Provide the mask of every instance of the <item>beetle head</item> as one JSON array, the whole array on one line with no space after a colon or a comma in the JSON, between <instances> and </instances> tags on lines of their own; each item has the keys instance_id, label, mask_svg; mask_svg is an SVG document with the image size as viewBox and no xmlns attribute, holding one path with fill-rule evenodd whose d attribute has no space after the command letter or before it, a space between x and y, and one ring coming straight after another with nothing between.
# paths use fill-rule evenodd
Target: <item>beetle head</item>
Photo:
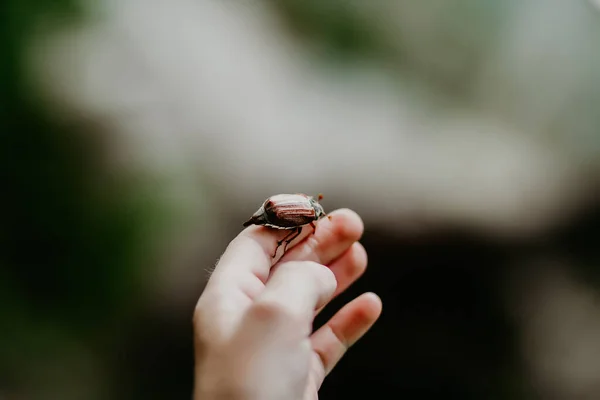
<instances>
[{"instance_id":1,"label":"beetle head","mask_svg":"<svg viewBox=\"0 0 600 400\"><path fill-rule=\"evenodd\" d=\"M319 195L318 200L315 199L311 197L310 202L315 211L315 218L318 219L326 215L325 211L321 205L318 201L322 199L322 195Z\"/></svg>"},{"instance_id":2,"label":"beetle head","mask_svg":"<svg viewBox=\"0 0 600 400\"><path fill-rule=\"evenodd\" d=\"M251 225L264 225L267 221L265 214L264 204L256 211L250 219L243 224L244 227Z\"/></svg>"}]
</instances>

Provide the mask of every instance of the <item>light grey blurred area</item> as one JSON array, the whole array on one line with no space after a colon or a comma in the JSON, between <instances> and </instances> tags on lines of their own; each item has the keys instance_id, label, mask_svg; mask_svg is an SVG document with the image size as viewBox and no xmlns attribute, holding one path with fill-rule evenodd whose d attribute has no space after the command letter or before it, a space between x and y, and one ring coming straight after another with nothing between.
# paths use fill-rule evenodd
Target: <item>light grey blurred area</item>
<instances>
[{"instance_id":1,"label":"light grey blurred area","mask_svg":"<svg viewBox=\"0 0 600 400\"><path fill-rule=\"evenodd\" d=\"M557 229L598 197L600 180L600 7L596 1L533 0L477 1L473 0L391 1L339 0L298 2L294 0L172 0L168 1L116 0L86 3L90 18L76 27L51 21L35 37L29 50L31 72L57 120L94 126L90 134L104 136L113 150L110 162L117 169L157 176L156 196L168 200L176 214L164 243L155 256L161 275L154 290L165 312L176 312L180 304L197 295L207 274L241 224L268 195L292 192L323 193L325 209L348 207L358 211L367 227L377 227L391 233L418 234L453 225L500 241L525 242ZM600 398L598 301L584 282L577 285L560 267L539 270L530 285L512 285L507 306L534 310L520 320L525 340L542 342L532 347L523 345L528 368L542 391L562 390L565 398L577 398L577 388L586 387L588 398ZM356 37L352 49L339 55L335 49L335 26ZM579 345L568 356L556 353L567 342ZM533 279L525 269L511 280Z\"/></svg>"},{"instance_id":2,"label":"light grey blurred area","mask_svg":"<svg viewBox=\"0 0 600 400\"><path fill-rule=\"evenodd\" d=\"M468 0L419 2L357 1L307 2L315 13L340 10L353 21L360 21L383 50L346 63L329 62L327 55L293 35L272 3L265 1L186 1L156 2L125 0L90 4L96 19L77 28L52 29L40 36L31 53L37 76L47 95L62 106L54 112L64 118L96 120L115 144L115 163L169 175L172 194L181 202L186 195L191 213L198 212L198 169L203 171L205 181L220 182L217 191L202 194L210 205L203 212L203 224L209 222L219 204L226 204L227 211L248 212L268 194L292 191L323 192L331 205L355 208L369 224L397 220L388 229L424 229L441 224L461 224L494 235L528 235L551 228L573 212L597 189L600 145L598 104L600 93L597 10L585 1L476 2ZM212 248L209 234L202 242ZM220 229L215 220L210 232Z\"/></svg>"}]
</instances>

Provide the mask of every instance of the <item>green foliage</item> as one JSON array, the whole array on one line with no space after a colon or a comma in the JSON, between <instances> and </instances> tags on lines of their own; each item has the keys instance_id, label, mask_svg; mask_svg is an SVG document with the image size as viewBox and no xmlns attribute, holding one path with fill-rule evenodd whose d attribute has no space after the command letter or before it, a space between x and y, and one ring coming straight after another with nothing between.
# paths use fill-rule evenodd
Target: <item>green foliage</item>
<instances>
[{"instance_id":1,"label":"green foliage","mask_svg":"<svg viewBox=\"0 0 600 400\"><path fill-rule=\"evenodd\" d=\"M0 170L3 187L0 205L3 215L0 231L0 317L4 321L0 344L0 390L19 385L30 379L36 364L34 360L53 359L77 342L101 339L104 329L124 321L142 292L139 278L150 254L150 244L162 213L151 191L153 183L111 173L104 163L104 149L85 128L78 126L65 126L52 119L45 104L40 102L25 72L24 51L37 24L49 18L66 23L75 22L80 16L76 2L68 0L54 1L37 1L7 0L1 5L0 22L1 69L0 74Z\"/></svg>"},{"instance_id":2,"label":"green foliage","mask_svg":"<svg viewBox=\"0 0 600 400\"><path fill-rule=\"evenodd\" d=\"M274 7L278 8L287 19L290 28L303 38L320 44L326 51L334 57L359 57L374 50L381 45L377 38L365 24L361 21L352 6L346 0L328 1L319 1L313 0L300 2L293 0L276 1L271 2Z\"/></svg>"}]
</instances>

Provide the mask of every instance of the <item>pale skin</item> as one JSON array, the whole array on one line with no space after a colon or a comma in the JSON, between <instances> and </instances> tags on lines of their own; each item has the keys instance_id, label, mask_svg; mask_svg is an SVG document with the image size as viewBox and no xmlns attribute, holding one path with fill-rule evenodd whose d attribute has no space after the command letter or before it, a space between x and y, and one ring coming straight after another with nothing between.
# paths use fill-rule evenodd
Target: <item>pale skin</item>
<instances>
[{"instance_id":1,"label":"pale skin","mask_svg":"<svg viewBox=\"0 0 600 400\"><path fill-rule=\"evenodd\" d=\"M331 300L344 291L365 272L367 264L367 253L358 241L363 234L363 222L356 213L346 208L329 213L330 217L319 220L314 235L312 228L303 229L301 235L292 242L281 259L273 261L272 256L282 232L260 226L251 226L242 231L229 245L220 259L197 304L193 319L195 343L195 400L239 399L250 400L287 400L316 399L322 382L348 350L368 331L381 314L382 306L380 298L372 293L365 293L345 305L322 327L312 333L313 319Z\"/></svg>"}]
</instances>

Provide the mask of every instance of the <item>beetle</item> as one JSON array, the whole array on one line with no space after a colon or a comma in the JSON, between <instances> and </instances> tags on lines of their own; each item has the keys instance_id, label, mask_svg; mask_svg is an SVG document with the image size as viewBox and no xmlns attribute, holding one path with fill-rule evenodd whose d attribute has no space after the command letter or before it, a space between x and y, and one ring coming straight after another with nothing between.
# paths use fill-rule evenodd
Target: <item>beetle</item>
<instances>
[{"instance_id":1,"label":"beetle","mask_svg":"<svg viewBox=\"0 0 600 400\"><path fill-rule=\"evenodd\" d=\"M273 258L275 258L279 248L285 241L284 254L289 243L301 234L303 227L310 224L316 231L315 222L327 215L319 202L324 198L320 193L316 199L312 196L300 193L294 194L279 194L267 198L261 206L243 226L258 225L266 226L272 228L286 230L294 230L278 241Z\"/></svg>"}]
</instances>

